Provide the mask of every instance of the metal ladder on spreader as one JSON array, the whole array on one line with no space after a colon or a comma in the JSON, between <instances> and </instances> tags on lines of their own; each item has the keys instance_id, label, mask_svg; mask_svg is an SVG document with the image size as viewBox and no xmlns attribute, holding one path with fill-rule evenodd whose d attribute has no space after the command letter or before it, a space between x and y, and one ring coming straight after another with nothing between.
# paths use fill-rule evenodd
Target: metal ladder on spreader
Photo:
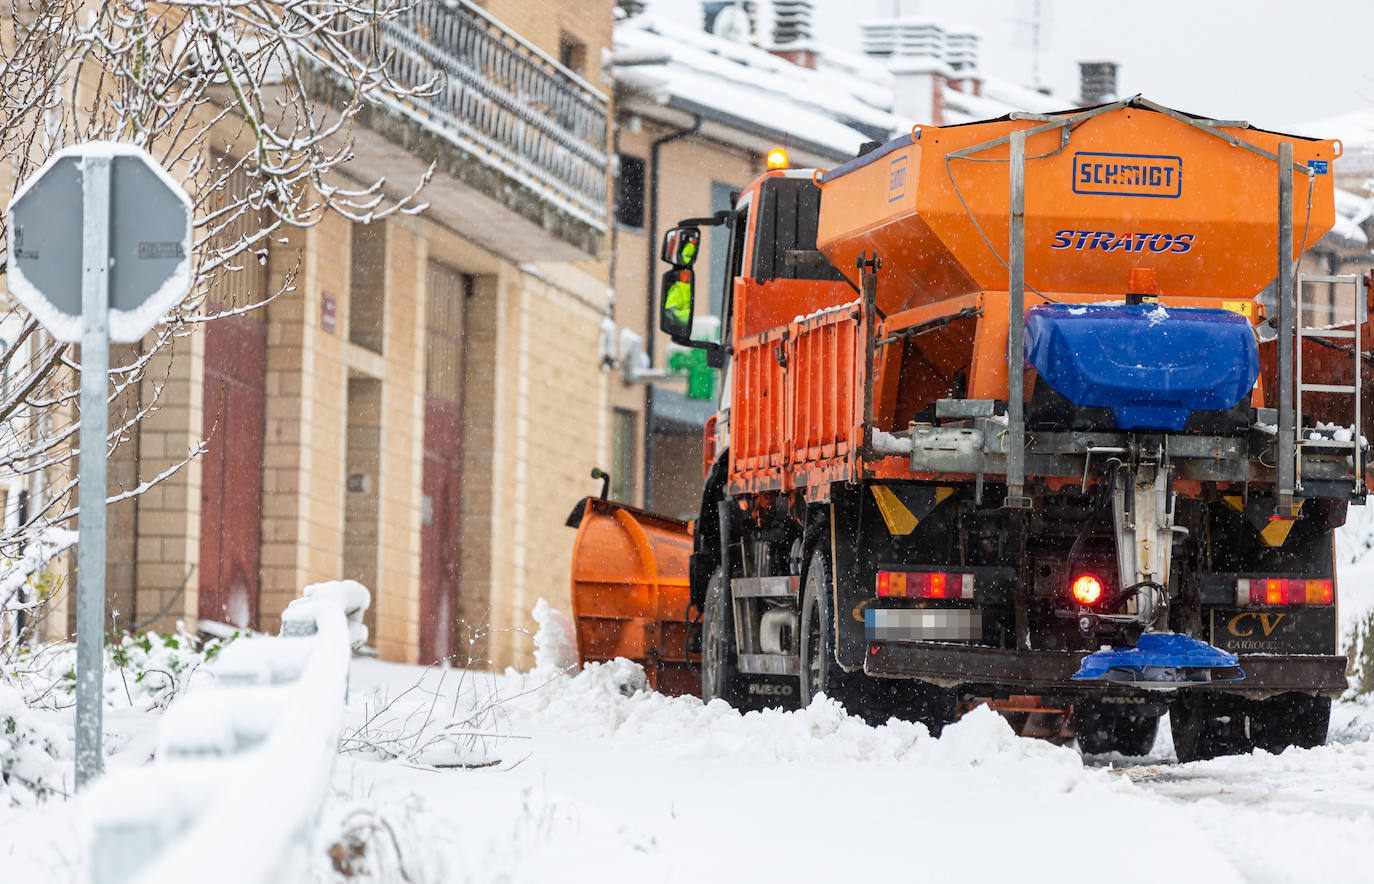
<instances>
[{"instance_id":1,"label":"metal ladder on spreader","mask_svg":"<svg viewBox=\"0 0 1374 884\"><path fill-rule=\"evenodd\" d=\"M1361 435L1361 328L1366 320L1366 278L1359 275L1312 275L1299 273L1297 277L1295 294L1297 322L1295 348L1296 395L1294 404L1295 420L1299 440L1295 468L1296 490L1302 493L1304 451L1319 451L1324 453L1349 452L1353 469L1353 485L1351 497L1363 500L1366 493L1364 478L1364 448ZM1350 396L1353 401L1353 426L1350 439L1306 438L1308 428L1304 426L1303 393L1321 393ZM1303 325L1305 287L1310 283L1337 286L1353 285L1355 313L1353 328L1333 328ZM1303 339L1333 340L1333 349L1350 350L1352 384L1307 383L1303 371Z\"/></svg>"}]
</instances>

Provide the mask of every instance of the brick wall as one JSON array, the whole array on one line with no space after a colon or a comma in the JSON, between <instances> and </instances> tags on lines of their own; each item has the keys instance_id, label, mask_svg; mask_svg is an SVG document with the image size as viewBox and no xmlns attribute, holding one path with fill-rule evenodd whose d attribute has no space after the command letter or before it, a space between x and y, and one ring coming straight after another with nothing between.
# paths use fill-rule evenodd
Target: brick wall
<instances>
[{"instance_id":1,"label":"brick wall","mask_svg":"<svg viewBox=\"0 0 1374 884\"><path fill-rule=\"evenodd\" d=\"M549 270L543 279L517 271L502 272L496 288L502 303L496 312L500 344L490 353L496 378L489 391L468 387L469 401L491 394L495 406L488 409L494 424L487 445L491 453L492 470L489 616L492 631L487 646L495 666L528 665L532 659L530 610L541 596L570 614L569 569L573 532L563 524L575 501L600 487L588 477L592 466L607 465L609 427L608 375L601 373L596 357L600 318L599 305ZM480 427L467 426L464 439L481 434ZM468 351L470 372L478 354ZM464 462L466 473L476 456Z\"/></svg>"}]
</instances>

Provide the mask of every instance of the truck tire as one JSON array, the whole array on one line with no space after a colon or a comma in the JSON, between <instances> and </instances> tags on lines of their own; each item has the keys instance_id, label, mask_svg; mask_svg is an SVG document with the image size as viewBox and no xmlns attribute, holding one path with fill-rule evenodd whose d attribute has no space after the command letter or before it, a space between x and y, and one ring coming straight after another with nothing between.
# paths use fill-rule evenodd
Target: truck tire
<instances>
[{"instance_id":1,"label":"truck tire","mask_svg":"<svg viewBox=\"0 0 1374 884\"><path fill-rule=\"evenodd\" d=\"M709 702L714 699L720 699L737 708L741 705L745 695L744 683L737 669L735 650L735 630L733 609L721 570L717 568L709 579L703 613L702 638L702 661L701 676L703 701Z\"/></svg>"},{"instance_id":2,"label":"truck tire","mask_svg":"<svg viewBox=\"0 0 1374 884\"><path fill-rule=\"evenodd\" d=\"M924 724L933 736L940 736L944 726L952 723L958 718L957 693L954 689L943 688L917 679L894 679L869 677L865 686L868 698L866 719L872 724L880 724L891 718Z\"/></svg>"},{"instance_id":3,"label":"truck tire","mask_svg":"<svg viewBox=\"0 0 1374 884\"><path fill-rule=\"evenodd\" d=\"M835 653L835 623L832 611L832 596L831 565L828 553L821 545L812 551L805 575L801 613L800 698L802 706L807 706L820 693L839 702L852 714L868 717L874 712L864 704L863 682L867 678L862 672L848 673L839 666Z\"/></svg>"},{"instance_id":4,"label":"truck tire","mask_svg":"<svg viewBox=\"0 0 1374 884\"><path fill-rule=\"evenodd\" d=\"M1179 763L1184 763L1250 752L1255 745L1248 734L1244 701L1238 698L1204 694L1182 693L1170 707L1171 730Z\"/></svg>"},{"instance_id":5,"label":"truck tire","mask_svg":"<svg viewBox=\"0 0 1374 884\"><path fill-rule=\"evenodd\" d=\"M1148 755L1153 748L1158 730L1159 715L1146 715L1117 710L1107 710L1089 705L1085 707L1075 707L1073 721L1080 750L1086 754L1104 754L1113 752L1134 757Z\"/></svg>"},{"instance_id":6,"label":"truck tire","mask_svg":"<svg viewBox=\"0 0 1374 884\"><path fill-rule=\"evenodd\" d=\"M1291 746L1311 748L1325 743L1329 726L1332 699L1291 692L1251 704L1251 734L1257 747L1276 754Z\"/></svg>"}]
</instances>

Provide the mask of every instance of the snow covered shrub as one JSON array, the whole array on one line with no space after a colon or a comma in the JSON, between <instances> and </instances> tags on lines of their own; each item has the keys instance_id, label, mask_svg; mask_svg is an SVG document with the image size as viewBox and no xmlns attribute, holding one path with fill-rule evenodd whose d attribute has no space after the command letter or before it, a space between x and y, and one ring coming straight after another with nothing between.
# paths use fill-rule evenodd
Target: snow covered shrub
<instances>
[{"instance_id":1,"label":"snow covered shrub","mask_svg":"<svg viewBox=\"0 0 1374 884\"><path fill-rule=\"evenodd\" d=\"M328 808L319 830L328 843L324 850L328 868L317 872L316 880L357 884L403 881L421 884L436 880L437 867L431 856L430 846L420 832L418 823L422 816L431 811L413 795L404 801L376 802L368 800L352 803L339 809Z\"/></svg>"},{"instance_id":2,"label":"snow covered shrub","mask_svg":"<svg viewBox=\"0 0 1374 884\"><path fill-rule=\"evenodd\" d=\"M216 657L222 648L240 635L236 632L226 639L212 638L202 641L179 623L176 633L156 633L144 630L134 634L127 633L105 637L105 674L103 691L106 708L125 708L131 706L146 708L164 708L175 696L200 677L209 677L200 671L202 666ZM69 645L62 648L48 668L61 672L60 689L69 696L75 693L75 646Z\"/></svg>"},{"instance_id":3,"label":"snow covered shrub","mask_svg":"<svg viewBox=\"0 0 1374 884\"><path fill-rule=\"evenodd\" d=\"M1347 674L1353 694L1374 693L1374 553L1374 506L1350 507L1345 525L1336 530L1336 540L1339 595L1340 649L1348 658Z\"/></svg>"},{"instance_id":4,"label":"snow covered shrub","mask_svg":"<svg viewBox=\"0 0 1374 884\"><path fill-rule=\"evenodd\" d=\"M1374 614L1366 614L1364 618L1355 622L1352 629L1352 633L1345 647L1345 651L1348 661L1347 676L1354 694L1367 694L1374 690L1374 643L1371 639L1374 635Z\"/></svg>"},{"instance_id":5,"label":"snow covered shrub","mask_svg":"<svg viewBox=\"0 0 1374 884\"><path fill-rule=\"evenodd\" d=\"M0 806L29 806L53 794L64 794L67 788L62 778L67 769L66 759L70 757L69 740L60 729L43 720L38 713L28 708L20 692L7 684L0 682Z\"/></svg>"}]
</instances>

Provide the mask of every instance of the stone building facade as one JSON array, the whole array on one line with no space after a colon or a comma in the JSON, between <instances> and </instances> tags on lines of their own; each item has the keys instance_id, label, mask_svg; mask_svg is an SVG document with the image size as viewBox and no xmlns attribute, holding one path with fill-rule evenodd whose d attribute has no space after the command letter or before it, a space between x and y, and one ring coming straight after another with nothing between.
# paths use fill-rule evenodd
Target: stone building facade
<instances>
[{"instance_id":1,"label":"stone building facade","mask_svg":"<svg viewBox=\"0 0 1374 884\"><path fill-rule=\"evenodd\" d=\"M128 400L159 405L118 449L110 467L111 490L129 489L158 475L204 443L205 453L144 493L110 507L108 598L118 626L144 624L162 631L207 620L275 632L284 606L311 582L353 577L372 589L371 642L384 660L516 665L530 660L529 611L540 596L567 610L571 533L563 523L575 500L596 489L587 472L608 457L610 386L597 351L601 324L610 307L608 212L610 81L602 69L614 24L613 0L451 2L420 0L390 47L405 55L405 75L443 74L446 87L427 101L371 108L359 117L349 175L359 181L383 179L400 196L433 164L425 211L365 225L333 213L313 227L282 230L263 259L216 283L210 302L229 306L272 298L259 309L203 325L164 353ZM58 604L53 624L69 621L72 605ZM322 81L318 100L334 99Z\"/></svg>"}]
</instances>

